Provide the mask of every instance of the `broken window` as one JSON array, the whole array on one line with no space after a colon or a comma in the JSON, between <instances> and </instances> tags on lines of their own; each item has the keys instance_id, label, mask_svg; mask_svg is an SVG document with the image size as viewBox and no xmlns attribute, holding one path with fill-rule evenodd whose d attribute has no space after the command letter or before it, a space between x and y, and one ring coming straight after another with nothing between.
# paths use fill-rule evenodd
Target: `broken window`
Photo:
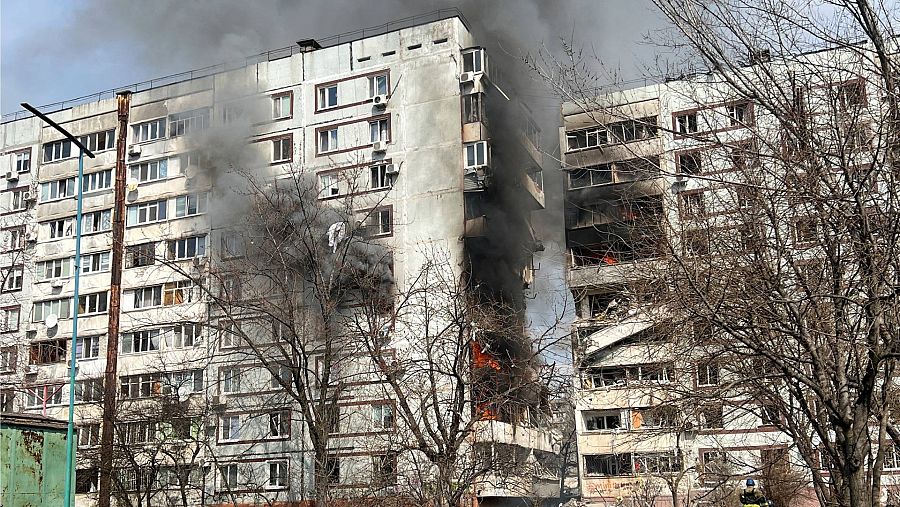
<instances>
[{"instance_id":1,"label":"broken window","mask_svg":"<svg viewBox=\"0 0 900 507\"><path fill-rule=\"evenodd\" d=\"M62 362L66 360L67 345L68 341L63 339L61 340L54 340L32 343L30 346L30 364L46 364Z\"/></svg>"},{"instance_id":2,"label":"broken window","mask_svg":"<svg viewBox=\"0 0 900 507\"><path fill-rule=\"evenodd\" d=\"M719 429L724 427L724 420L723 405L720 403L715 403L700 407L699 411L701 428L706 429Z\"/></svg>"},{"instance_id":3,"label":"broken window","mask_svg":"<svg viewBox=\"0 0 900 507\"><path fill-rule=\"evenodd\" d=\"M685 218L702 218L706 216L706 208L704 194L701 190L700 192L683 192L679 194L681 205L681 215Z\"/></svg>"},{"instance_id":4,"label":"broken window","mask_svg":"<svg viewBox=\"0 0 900 507\"><path fill-rule=\"evenodd\" d=\"M681 153L677 154L678 174L692 175L699 174L702 168L702 159L699 151Z\"/></svg>"},{"instance_id":5,"label":"broken window","mask_svg":"<svg viewBox=\"0 0 900 507\"><path fill-rule=\"evenodd\" d=\"M632 457L629 452L624 454L610 454L588 455L584 455L585 465L585 471L587 476L614 476L631 475L633 472L632 461Z\"/></svg>"},{"instance_id":6,"label":"broken window","mask_svg":"<svg viewBox=\"0 0 900 507\"><path fill-rule=\"evenodd\" d=\"M463 123L470 123L483 122L485 118L484 113L484 93L474 93L472 94L463 95Z\"/></svg>"},{"instance_id":7,"label":"broken window","mask_svg":"<svg viewBox=\"0 0 900 507\"><path fill-rule=\"evenodd\" d=\"M151 265L155 263L155 257L156 243L152 242L137 245L127 246L125 250L125 267L130 268Z\"/></svg>"},{"instance_id":8,"label":"broken window","mask_svg":"<svg viewBox=\"0 0 900 507\"><path fill-rule=\"evenodd\" d=\"M588 148L592 148L604 145L608 143L608 134L606 130L602 128L593 128L582 130L574 131L566 133L568 150L570 151Z\"/></svg>"},{"instance_id":9,"label":"broken window","mask_svg":"<svg viewBox=\"0 0 900 507\"><path fill-rule=\"evenodd\" d=\"M269 430L268 437L273 438L281 438L290 434L290 416L288 411L278 411L269 413Z\"/></svg>"},{"instance_id":10,"label":"broken window","mask_svg":"<svg viewBox=\"0 0 900 507\"><path fill-rule=\"evenodd\" d=\"M679 134L683 135L697 133L698 131L698 116L696 112L679 114L675 116L675 131Z\"/></svg>"},{"instance_id":11,"label":"broken window","mask_svg":"<svg viewBox=\"0 0 900 507\"><path fill-rule=\"evenodd\" d=\"M195 295L193 282L189 280L181 280L183 281L167 282L163 287L163 306L169 306L192 302Z\"/></svg>"},{"instance_id":12,"label":"broken window","mask_svg":"<svg viewBox=\"0 0 900 507\"><path fill-rule=\"evenodd\" d=\"M745 101L746 102L741 102L730 104L726 106L726 113L729 119L729 126L742 126L747 125L750 120L750 103Z\"/></svg>"},{"instance_id":13,"label":"broken window","mask_svg":"<svg viewBox=\"0 0 900 507\"><path fill-rule=\"evenodd\" d=\"M599 368L593 368L586 370L583 376L584 383L584 387L588 389L595 388L624 386L626 383L626 369L623 367L603 367Z\"/></svg>"},{"instance_id":14,"label":"broken window","mask_svg":"<svg viewBox=\"0 0 900 507\"><path fill-rule=\"evenodd\" d=\"M842 83L833 87L833 91L835 98L837 107L843 111L851 110L865 105L866 101L865 86L865 81L862 79L855 80Z\"/></svg>"},{"instance_id":15,"label":"broken window","mask_svg":"<svg viewBox=\"0 0 900 507\"><path fill-rule=\"evenodd\" d=\"M583 412L583 417L586 431L614 430L622 427L622 420L620 411L611 411L603 412L592 411L588 412Z\"/></svg>"},{"instance_id":16,"label":"broken window","mask_svg":"<svg viewBox=\"0 0 900 507\"><path fill-rule=\"evenodd\" d=\"M697 370L697 385L702 387L705 386L711 386L718 385L719 381L719 367L717 363L713 362L709 362L698 365Z\"/></svg>"},{"instance_id":17,"label":"broken window","mask_svg":"<svg viewBox=\"0 0 900 507\"><path fill-rule=\"evenodd\" d=\"M397 453L393 452L382 454L377 454L373 456L373 476L375 484L382 486L387 486L396 484L397 480Z\"/></svg>"}]
</instances>

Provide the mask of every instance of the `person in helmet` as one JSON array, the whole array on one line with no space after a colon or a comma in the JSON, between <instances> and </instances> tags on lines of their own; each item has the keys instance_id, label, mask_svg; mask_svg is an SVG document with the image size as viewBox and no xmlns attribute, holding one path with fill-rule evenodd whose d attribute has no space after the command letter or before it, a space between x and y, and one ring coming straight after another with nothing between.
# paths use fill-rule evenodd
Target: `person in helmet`
<instances>
[{"instance_id":1,"label":"person in helmet","mask_svg":"<svg viewBox=\"0 0 900 507\"><path fill-rule=\"evenodd\" d=\"M740 495L740 500L743 507L769 507L769 503L759 490L757 489L755 481L751 478L748 478L745 482L745 486Z\"/></svg>"}]
</instances>

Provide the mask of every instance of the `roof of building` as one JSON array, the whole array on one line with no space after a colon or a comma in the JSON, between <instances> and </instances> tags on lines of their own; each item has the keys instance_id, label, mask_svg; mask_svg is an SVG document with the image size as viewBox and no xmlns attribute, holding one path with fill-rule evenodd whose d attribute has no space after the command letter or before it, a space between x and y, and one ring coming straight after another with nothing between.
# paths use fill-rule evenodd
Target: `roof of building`
<instances>
[{"instance_id":1,"label":"roof of building","mask_svg":"<svg viewBox=\"0 0 900 507\"><path fill-rule=\"evenodd\" d=\"M4 412L0 414L0 425L11 425L35 428L56 429L67 429L67 422L60 420L34 414L16 413Z\"/></svg>"},{"instance_id":2,"label":"roof of building","mask_svg":"<svg viewBox=\"0 0 900 507\"><path fill-rule=\"evenodd\" d=\"M315 39L304 39L293 45L267 51L247 57L238 61L228 62L126 85L76 98L36 107L45 114L56 112L80 105L114 98L117 93L125 91L138 92L210 76L267 61L273 61L310 51L311 43L317 45L318 49L341 45L414 27L457 17L463 25L469 28L469 23L458 8L445 8L426 13L390 21L381 25L359 29ZM31 113L25 110L21 110L3 114L1 123L5 123L31 117Z\"/></svg>"}]
</instances>

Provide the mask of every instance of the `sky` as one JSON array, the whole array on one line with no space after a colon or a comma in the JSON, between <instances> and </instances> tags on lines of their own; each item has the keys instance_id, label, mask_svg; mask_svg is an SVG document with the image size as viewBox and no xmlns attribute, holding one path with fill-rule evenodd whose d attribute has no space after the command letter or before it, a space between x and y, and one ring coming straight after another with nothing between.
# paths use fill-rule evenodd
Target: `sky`
<instances>
[{"instance_id":1,"label":"sky","mask_svg":"<svg viewBox=\"0 0 900 507\"><path fill-rule=\"evenodd\" d=\"M642 37L660 22L645 0L462 0L455 2L440 0L336 0L318 1L256 0L252 2L200 0L156 0L149 2L114 0L1 0L0 5L0 108L4 114L19 109L20 102L42 105L208 65L291 44L303 38L315 38L371 26L444 7L460 6L467 17L482 22L490 29L509 30L521 50L533 50L542 45L558 47L558 38L573 36L582 46L590 48L626 73L635 72L634 61L643 60L654 50L641 44Z\"/></svg>"}]
</instances>

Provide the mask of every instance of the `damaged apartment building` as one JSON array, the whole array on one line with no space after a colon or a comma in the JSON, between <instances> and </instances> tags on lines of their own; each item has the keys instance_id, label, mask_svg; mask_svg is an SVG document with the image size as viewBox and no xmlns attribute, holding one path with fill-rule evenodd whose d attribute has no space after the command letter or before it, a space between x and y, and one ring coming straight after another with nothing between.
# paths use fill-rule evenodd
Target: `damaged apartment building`
<instances>
[{"instance_id":1,"label":"damaged apartment building","mask_svg":"<svg viewBox=\"0 0 900 507\"><path fill-rule=\"evenodd\" d=\"M579 480L582 498L587 506L637 505L673 505L672 484L680 501L698 505L721 505L745 477L761 477L776 464L792 464L804 471L791 505L817 505L809 477L794 441L777 427L781 417L774 408L744 397L729 398L728 388L735 366L694 358L677 344L689 343L673 337L699 332L688 324L671 323L664 308L641 302L648 293L664 293L674 251L682 261L741 252L749 238L733 221L752 214L750 200L739 191L742 172L757 169L762 162L766 135L777 136L770 146L784 147L773 119L755 111L754 105L713 74L700 74L629 89L620 89L562 104L561 149L565 174L565 219L567 254L567 282L575 299L577 315L573 327L575 410ZM811 118L829 118L827 110L841 118L856 110L869 123L882 103L877 85L866 81L867 70L828 51L807 56L809 69L830 69L806 78L813 85L794 85L793 106L818 113ZM787 240L798 256L811 256L806 242L815 237L802 220L788 221ZM896 445L886 452L885 475L893 478L900 465ZM854 154L869 154L868 141L848 134ZM831 123L819 132L833 132Z\"/></svg>"},{"instance_id":2,"label":"damaged apartment building","mask_svg":"<svg viewBox=\"0 0 900 507\"><path fill-rule=\"evenodd\" d=\"M237 164L275 179L299 172L315 178L320 206L338 206L348 194L358 198L354 210L372 242L390 252L393 283L403 288L424 262L428 249L446 251L450 278L465 280L475 301L505 307L508 328L525 337L523 289L533 280L531 254L541 247L530 226L530 213L544 206L537 128L510 88L504 90L499 71L458 13L443 11L355 35L305 41L240 62L168 77L42 109L97 155L85 160L79 301L72 302L78 148L40 120L20 113L4 116L2 127L3 291L0 297L0 379L2 410L66 418L70 354L78 358L75 410L78 444L76 504L93 505L96 500L104 370L106 363L117 137L120 133L116 92L130 91L127 113L124 257L116 376L116 448L151 448L164 467L149 476L145 459L126 453L116 456L113 495L143 499L144 505L248 503L271 500L293 506L314 498L315 461L300 411L284 400L272 410L279 383L271 368L230 352L242 346L217 323L223 315L210 304L210 293L221 290L236 298L240 287L215 275L217 264L241 249L225 218L235 202L222 202L223 188L236 184L223 173L212 173L196 149L207 131L224 130L227 137L207 141L206 151L242 149L227 164ZM337 497L355 497L377 478L383 488L372 495L401 495L416 478L407 476L411 458L369 445L381 436L389 443L403 433L393 400L350 389L337 405L342 416L330 431L328 489ZM547 427L534 415L547 409L546 393L530 390L517 410L474 402L467 416L484 418L465 452L513 454L518 460L547 461L554 451ZM497 388L513 391L509 362L532 353L498 332L472 341L473 367L495 375ZM557 478L546 474L510 483L485 480L472 489L480 504L552 495ZM239 99L254 99L262 112L236 134L228 131ZM175 393L183 413L146 414L144 400ZM347 230L321 230L321 242L338 242ZM192 464L186 477L176 477L171 468L187 458ZM73 303L78 305L78 338L71 344ZM216 281L216 287L197 287L197 280ZM258 333L279 333L264 322Z\"/></svg>"}]
</instances>

